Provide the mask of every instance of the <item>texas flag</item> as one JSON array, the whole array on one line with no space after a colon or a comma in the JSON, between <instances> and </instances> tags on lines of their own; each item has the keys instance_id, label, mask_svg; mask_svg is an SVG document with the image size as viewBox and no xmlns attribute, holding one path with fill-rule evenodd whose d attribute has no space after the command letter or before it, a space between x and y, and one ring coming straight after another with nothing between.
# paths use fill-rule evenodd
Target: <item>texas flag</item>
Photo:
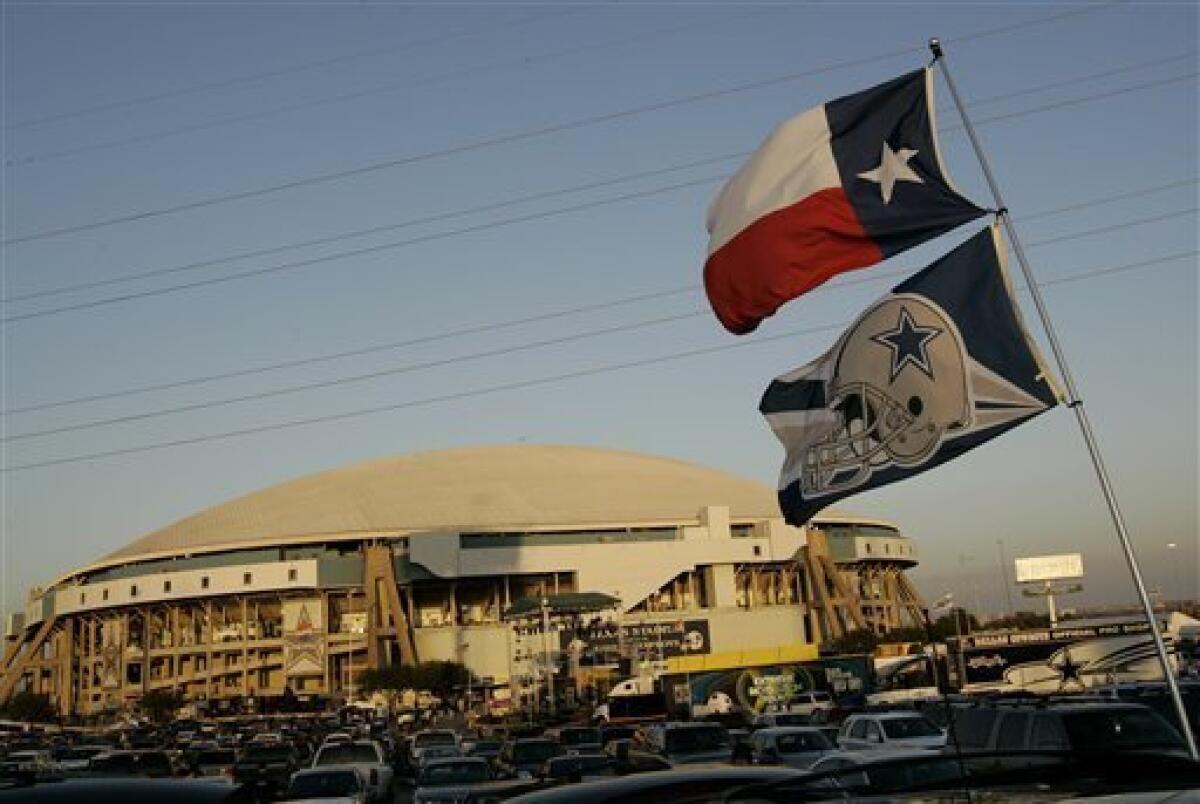
<instances>
[{"instance_id":1,"label":"texas flag","mask_svg":"<svg viewBox=\"0 0 1200 804\"><path fill-rule=\"evenodd\" d=\"M722 325L735 334L749 333L782 305L843 272L872 265L987 213L956 192L943 168L936 137L932 70L921 69L875 87L805 111L780 125L718 193L710 206L707 222L710 240L704 274L707 296Z\"/></svg>"}]
</instances>

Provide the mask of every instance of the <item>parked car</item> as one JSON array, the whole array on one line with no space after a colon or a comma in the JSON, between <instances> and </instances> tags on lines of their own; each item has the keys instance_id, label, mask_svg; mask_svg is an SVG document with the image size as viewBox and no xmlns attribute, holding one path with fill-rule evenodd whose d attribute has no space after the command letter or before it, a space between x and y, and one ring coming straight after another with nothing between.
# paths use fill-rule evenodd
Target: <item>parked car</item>
<instances>
[{"instance_id":1,"label":"parked car","mask_svg":"<svg viewBox=\"0 0 1200 804\"><path fill-rule=\"evenodd\" d=\"M251 804L256 800L251 791L230 785L216 784L209 780L189 779L159 779L128 777L85 777L64 779L41 784L6 788L0 787L0 801L4 804L76 804L81 801L90 804L185 804Z\"/></svg>"},{"instance_id":2,"label":"parked car","mask_svg":"<svg viewBox=\"0 0 1200 804\"><path fill-rule=\"evenodd\" d=\"M565 754L565 749L552 739L536 738L514 738L504 743L496 762L497 774L503 778L514 778L529 779L534 777L535 773L548 759Z\"/></svg>"},{"instance_id":3,"label":"parked car","mask_svg":"<svg viewBox=\"0 0 1200 804\"><path fill-rule=\"evenodd\" d=\"M590 726L565 726L552 733L548 733L547 736L557 740L563 748L572 753L592 753L599 752L602 748L602 738L601 731L598 727Z\"/></svg>"},{"instance_id":4,"label":"parked car","mask_svg":"<svg viewBox=\"0 0 1200 804\"><path fill-rule=\"evenodd\" d=\"M392 788L394 771L386 759L382 749L375 741L356 741L351 743L342 743L321 746L314 759L311 767L318 768L323 766L344 765L353 766L361 770L367 779L369 799L381 801L390 796Z\"/></svg>"},{"instance_id":5,"label":"parked car","mask_svg":"<svg viewBox=\"0 0 1200 804\"><path fill-rule=\"evenodd\" d=\"M431 762L450 759L462 758L462 752L455 746L436 745L430 746L420 751L416 758L415 774L420 774L423 769Z\"/></svg>"},{"instance_id":6,"label":"parked car","mask_svg":"<svg viewBox=\"0 0 1200 804\"><path fill-rule=\"evenodd\" d=\"M783 765L799 769L806 769L823 756L837 750L821 731L813 727L793 726L760 729L753 734L750 741L751 763L762 765Z\"/></svg>"},{"instance_id":7,"label":"parked car","mask_svg":"<svg viewBox=\"0 0 1200 804\"><path fill-rule=\"evenodd\" d=\"M627 776L621 778L568 785L524 794L508 800L513 804L616 804L633 801L639 802L712 801L723 801L726 793L754 784L777 782L801 774L790 768L691 766Z\"/></svg>"},{"instance_id":8,"label":"parked car","mask_svg":"<svg viewBox=\"0 0 1200 804\"><path fill-rule=\"evenodd\" d=\"M1154 710L1141 704L1097 701L1086 702L1014 705L1008 704L971 706L954 709L951 736L963 751L1012 751L1017 750L1076 751L1092 753L1138 752L1187 754L1182 738L1170 723Z\"/></svg>"},{"instance_id":9,"label":"parked car","mask_svg":"<svg viewBox=\"0 0 1200 804\"><path fill-rule=\"evenodd\" d=\"M813 718L810 714L805 714L797 712L763 712L754 716L752 723L753 729L789 726L809 726L814 725Z\"/></svg>"},{"instance_id":10,"label":"parked car","mask_svg":"<svg viewBox=\"0 0 1200 804\"><path fill-rule=\"evenodd\" d=\"M692 722L669 722L661 724L650 724L639 729L634 739L631 753L648 753L664 759L673 766L701 762L729 762L732 758L732 743L727 729L716 723Z\"/></svg>"},{"instance_id":11,"label":"parked car","mask_svg":"<svg viewBox=\"0 0 1200 804\"><path fill-rule=\"evenodd\" d=\"M77 745L65 749L59 756L57 760L59 772L70 775L79 775L88 771L91 759L112 750L109 746L99 745Z\"/></svg>"},{"instance_id":12,"label":"parked car","mask_svg":"<svg viewBox=\"0 0 1200 804\"><path fill-rule=\"evenodd\" d=\"M173 769L169 758L165 752L160 750L120 750L102 753L95 756L89 761L88 774L92 776L136 776L156 778L164 778L173 776Z\"/></svg>"},{"instance_id":13,"label":"parked car","mask_svg":"<svg viewBox=\"0 0 1200 804\"><path fill-rule=\"evenodd\" d=\"M345 767L326 767L300 770L291 777L284 796L286 800L296 802L308 801L329 804L334 801L349 804L365 804L369 799L368 782L361 770L352 766Z\"/></svg>"},{"instance_id":14,"label":"parked car","mask_svg":"<svg viewBox=\"0 0 1200 804\"><path fill-rule=\"evenodd\" d=\"M198 777L233 777L233 769L236 764L236 753L233 749L212 748L195 753L189 761L189 771L191 775Z\"/></svg>"},{"instance_id":15,"label":"parked car","mask_svg":"<svg viewBox=\"0 0 1200 804\"><path fill-rule=\"evenodd\" d=\"M834 709L835 705L830 693L822 691L811 690L797 693L788 704L788 708L791 713L811 715L818 711ZM791 724L778 724L782 726Z\"/></svg>"},{"instance_id":16,"label":"parked car","mask_svg":"<svg viewBox=\"0 0 1200 804\"><path fill-rule=\"evenodd\" d=\"M810 774L820 774L838 770L836 786L853 789L875 787L904 787L929 782L958 778L961 772L955 758L949 755L938 755L920 747L893 747L832 752L820 757L807 769ZM844 772L853 767L855 772ZM920 762L905 762L911 759Z\"/></svg>"},{"instance_id":17,"label":"parked car","mask_svg":"<svg viewBox=\"0 0 1200 804\"><path fill-rule=\"evenodd\" d=\"M489 738L478 738L471 744L470 749L464 752L466 756L483 758L490 763L494 761L499 755L502 744L501 740Z\"/></svg>"},{"instance_id":18,"label":"parked car","mask_svg":"<svg viewBox=\"0 0 1200 804\"><path fill-rule=\"evenodd\" d=\"M548 782L561 783L576 783L621 775L617 761L612 757L602 753L569 753L567 755L551 758L534 775Z\"/></svg>"},{"instance_id":19,"label":"parked car","mask_svg":"<svg viewBox=\"0 0 1200 804\"><path fill-rule=\"evenodd\" d=\"M843 749L915 748L938 749L946 744L946 735L936 724L924 715L909 711L855 713L844 721L838 737L838 745Z\"/></svg>"},{"instance_id":20,"label":"parked car","mask_svg":"<svg viewBox=\"0 0 1200 804\"><path fill-rule=\"evenodd\" d=\"M261 794L272 795L286 789L292 774L299 770L299 760L294 750L289 745L249 745L235 764L233 770L233 778L236 783L249 786Z\"/></svg>"},{"instance_id":21,"label":"parked car","mask_svg":"<svg viewBox=\"0 0 1200 804\"><path fill-rule=\"evenodd\" d=\"M6 755L0 762L0 777L29 779L38 778L57 771L58 765L52 758L51 751L42 749L31 749L14 751Z\"/></svg>"},{"instance_id":22,"label":"parked car","mask_svg":"<svg viewBox=\"0 0 1200 804\"><path fill-rule=\"evenodd\" d=\"M412 801L416 804L428 804L432 802L462 802L478 785L490 782L495 778L492 768L486 760L476 757L456 757L458 758L431 759L421 768L415 780L415 788Z\"/></svg>"}]
</instances>

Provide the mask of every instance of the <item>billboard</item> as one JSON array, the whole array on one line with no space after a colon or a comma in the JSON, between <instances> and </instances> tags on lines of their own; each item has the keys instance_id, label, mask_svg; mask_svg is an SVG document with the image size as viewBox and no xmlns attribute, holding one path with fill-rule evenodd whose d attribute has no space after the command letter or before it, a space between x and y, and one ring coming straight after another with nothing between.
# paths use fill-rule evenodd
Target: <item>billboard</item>
<instances>
[{"instance_id":1,"label":"billboard","mask_svg":"<svg viewBox=\"0 0 1200 804\"><path fill-rule=\"evenodd\" d=\"M285 676L306 675L317 675L323 673L325 660L325 633L323 604L321 598L310 598L285 600L282 607L283 623L284 668Z\"/></svg>"},{"instance_id":2,"label":"billboard","mask_svg":"<svg viewBox=\"0 0 1200 804\"><path fill-rule=\"evenodd\" d=\"M1081 553L1026 557L1015 559L1016 582L1022 583L1084 577Z\"/></svg>"},{"instance_id":3,"label":"billboard","mask_svg":"<svg viewBox=\"0 0 1200 804\"><path fill-rule=\"evenodd\" d=\"M664 659L686 655L707 654L711 652L708 620L673 620L675 621L629 623L596 629L566 630L559 631L559 648L567 652L578 651L582 664L599 663L605 658L612 660L619 656L646 659Z\"/></svg>"}]
</instances>

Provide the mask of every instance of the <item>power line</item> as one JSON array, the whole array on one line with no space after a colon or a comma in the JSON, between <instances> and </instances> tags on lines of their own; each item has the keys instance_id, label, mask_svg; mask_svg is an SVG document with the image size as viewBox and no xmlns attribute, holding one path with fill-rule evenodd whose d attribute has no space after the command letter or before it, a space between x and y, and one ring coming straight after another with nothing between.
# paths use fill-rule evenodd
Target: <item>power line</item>
<instances>
[{"instance_id":1,"label":"power line","mask_svg":"<svg viewBox=\"0 0 1200 804\"><path fill-rule=\"evenodd\" d=\"M465 327L438 333L332 353L301 358L259 366L132 388L7 409L0 414L5 416L34 411L45 410L151 392L166 390L332 361L470 335L482 334L537 323L648 301L697 292L698 286L681 287L629 296L607 301L537 314L520 318Z\"/></svg>"},{"instance_id":2,"label":"power line","mask_svg":"<svg viewBox=\"0 0 1200 804\"><path fill-rule=\"evenodd\" d=\"M772 336L765 336L659 356L589 368L545 377L490 386L315 417L298 419L198 436L146 444L0 468L0 473L11 473L195 444L224 440L256 434L357 418L375 414L442 403L491 394L542 386L570 380L734 350L809 334L842 329L850 322L832 324L796 330ZM1079 273L1038 285L1059 285L1146 267L1163 262L1194 256L1200 252L1194 251L1170 257Z\"/></svg>"},{"instance_id":3,"label":"power line","mask_svg":"<svg viewBox=\"0 0 1200 804\"><path fill-rule=\"evenodd\" d=\"M744 157L752 152L745 150L692 161L664 168L632 173L608 179L524 195L463 209L431 214L399 222L343 232L327 236L163 268L138 271L118 276L13 296L0 300L0 304L29 300L158 276L204 268L239 260L270 255L399 229L451 219L593 189ZM971 104L972 108L1060 87L1134 71L1186 58L1195 53L1185 53L1161 59L1134 64L975 100Z\"/></svg>"},{"instance_id":4,"label":"power line","mask_svg":"<svg viewBox=\"0 0 1200 804\"><path fill-rule=\"evenodd\" d=\"M469 326L412 338L356 348L201 376L48 402L32 404L0 411L0 416L6 416L171 389L339 360L470 335L481 334L649 301L700 291L700 286L690 285L629 296L497 322ZM1195 184L1197 179L1192 178L1092 199L1019 216L1018 221L1033 221L1179 187ZM816 292L844 287L870 280L869 276L841 280L837 285L822 285ZM885 276L874 272L872 276Z\"/></svg>"},{"instance_id":5,"label":"power line","mask_svg":"<svg viewBox=\"0 0 1200 804\"><path fill-rule=\"evenodd\" d=\"M200 132L322 106L353 101L456 80L509 67L526 67L535 63L612 47L715 25L725 25L790 9L767 7L753 12L697 21L614 38L601 42L478 65L432 76L385 84L370 88L287 104L170 128L43 152L7 161L5 167L20 167L48 162L75 155L165 139L185 134Z\"/></svg>"},{"instance_id":6,"label":"power line","mask_svg":"<svg viewBox=\"0 0 1200 804\"><path fill-rule=\"evenodd\" d=\"M601 180L518 196L461 209L426 215L397 222L343 232L332 235L163 268L139 271L101 280L97 280L0 299L0 305L72 292L158 276L190 271L227 263L321 245L474 215L547 199L598 189L632 181L715 164L745 156L749 152L743 151L699 159L663 168L641 171Z\"/></svg>"},{"instance_id":7,"label":"power line","mask_svg":"<svg viewBox=\"0 0 1200 804\"><path fill-rule=\"evenodd\" d=\"M367 381L400 374L442 367L463 362L500 356L690 319L708 314L706 309L686 313L662 316L614 326L457 356L313 382L206 402L193 403L152 411L78 423L2 437L0 443L12 442L189 412L249 401L254 401L313 390ZM1081 239L1122 229L1177 217L1198 211L1191 209L1142 220L1092 229L1028 243L1027 250L1070 240ZM894 272L873 272L857 278L863 282L874 282L908 274L912 269L902 269ZM827 291L845 288L846 284L822 287Z\"/></svg>"},{"instance_id":8,"label":"power line","mask_svg":"<svg viewBox=\"0 0 1200 804\"><path fill-rule=\"evenodd\" d=\"M343 258L361 256L524 222L528 222L635 199L649 197L723 180L726 176L716 176L625 194L618 196L474 225L432 234L301 260L283 263L233 274L124 294L0 318L0 325L103 306L236 281L246 278L277 273ZM1069 106L1075 106L1087 100L1105 99L1139 89L1143 89L1196 76L1195 73L1115 91L1110 91L1040 106L1024 112L1019 111L980 120L975 124L979 127L998 121L1035 114ZM956 130L961 127L943 128L943 133Z\"/></svg>"},{"instance_id":9,"label":"power line","mask_svg":"<svg viewBox=\"0 0 1200 804\"><path fill-rule=\"evenodd\" d=\"M11 130L43 125L64 120L206 92L334 65L364 58L411 49L538 22L579 13L586 8L575 7L487 26L481 26L419 40L330 57L185 87L55 113L41 117L7 124L3 128Z\"/></svg>"},{"instance_id":10,"label":"power line","mask_svg":"<svg viewBox=\"0 0 1200 804\"><path fill-rule=\"evenodd\" d=\"M326 256L285 263L244 272L185 283L39 311L0 318L0 325L35 318L92 308L127 301L220 284L253 276L266 275L308 266L346 257L366 255L520 223L539 220L639 198L650 197L723 180L724 176L715 176L646 190L550 210L493 221L389 243L342 252L333 257Z\"/></svg>"},{"instance_id":11,"label":"power line","mask_svg":"<svg viewBox=\"0 0 1200 804\"><path fill-rule=\"evenodd\" d=\"M496 136L448 147L332 172L312 175L273 185L211 196L167 207L162 207L91 222L55 228L13 237L0 242L7 245L29 242L121 224L146 220L234 201L251 199L289 190L313 186L399 167L578 129L790 82L816 75L887 60L923 51L924 47L908 47L889 52L846 60L800 71L620 110ZM1078 9L1033 20L978 32L967 36L976 38L1052 22L1083 13Z\"/></svg>"}]
</instances>

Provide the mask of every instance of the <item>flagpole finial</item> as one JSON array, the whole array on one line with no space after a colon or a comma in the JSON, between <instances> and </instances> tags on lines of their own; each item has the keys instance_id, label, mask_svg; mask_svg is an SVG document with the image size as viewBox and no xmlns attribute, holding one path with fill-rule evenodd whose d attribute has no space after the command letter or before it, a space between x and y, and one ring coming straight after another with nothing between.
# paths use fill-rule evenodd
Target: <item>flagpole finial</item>
<instances>
[{"instance_id":1,"label":"flagpole finial","mask_svg":"<svg viewBox=\"0 0 1200 804\"><path fill-rule=\"evenodd\" d=\"M940 59L943 55L940 39L936 37L931 37L928 42L928 45L935 59Z\"/></svg>"}]
</instances>

